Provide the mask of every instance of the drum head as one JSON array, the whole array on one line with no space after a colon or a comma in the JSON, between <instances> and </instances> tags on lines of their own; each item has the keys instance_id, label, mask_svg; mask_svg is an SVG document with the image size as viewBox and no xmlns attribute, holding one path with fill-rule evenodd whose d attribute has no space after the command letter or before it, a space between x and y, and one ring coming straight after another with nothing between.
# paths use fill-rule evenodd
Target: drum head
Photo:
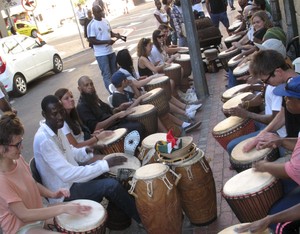
<instances>
[{"instance_id":1,"label":"drum head","mask_svg":"<svg viewBox=\"0 0 300 234\"><path fill-rule=\"evenodd\" d=\"M238 126L243 123L244 119L241 118L236 116L231 116L227 118L218 123L213 129L213 132L217 133L220 132L224 132L224 131L232 129L234 127Z\"/></svg>"},{"instance_id":2,"label":"drum head","mask_svg":"<svg viewBox=\"0 0 300 234\"><path fill-rule=\"evenodd\" d=\"M267 185L271 185L274 180L275 182L275 177L274 177L270 174L266 172L262 173L263 172L257 172L250 168L236 175L226 182L223 189L223 193L228 196L233 196L246 195L255 193L259 191L263 188L269 186Z\"/></svg>"},{"instance_id":3,"label":"drum head","mask_svg":"<svg viewBox=\"0 0 300 234\"><path fill-rule=\"evenodd\" d=\"M190 55L186 54L181 54L180 57L176 58L175 61L190 61Z\"/></svg>"},{"instance_id":4,"label":"drum head","mask_svg":"<svg viewBox=\"0 0 300 234\"><path fill-rule=\"evenodd\" d=\"M162 77L158 77L153 79L145 85L152 85L162 83L167 81L168 79L169 81L169 77L167 76L160 76Z\"/></svg>"},{"instance_id":5,"label":"drum head","mask_svg":"<svg viewBox=\"0 0 300 234\"><path fill-rule=\"evenodd\" d=\"M228 65L229 67L233 67L240 63L243 59L245 57L241 57L239 53L238 55L235 56L228 61Z\"/></svg>"},{"instance_id":6,"label":"drum head","mask_svg":"<svg viewBox=\"0 0 300 234\"><path fill-rule=\"evenodd\" d=\"M76 232L74 233L86 232L94 229L102 225L102 224L105 220L106 216L106 211L102 205L101 204L91 200L80 199L78 200L70 201L73 203L78 203L82 205L92 206L92 209L90 213L86 215L76 215L64 214L58 215L55 219L58 225L63 228L69 231Z\"/></svg>"},{"instance_id":7,"label":"drum head","mask_svg":"<svg viewBox=\"0 0 300 234\"><path fill-rule=\"evenodd\" d=\"M173 70L181 68L181 65L176 63L171 63L170 66L165 67L164 70L165 71Z\"/></svg>"},{"instance_id":8,"label":"drum head","mask_svg":"<svg viewBox=\"0 0 300 234\"><path fill-rule=\"evenodd\" d=\"M240 90L250 86L249 84L239 84L241 85L237 85L225 91L222 96L227 99L229 99L233 97L234 95L235 94L239 92Z\"/></svg>"},{"instance_id":9,"label":"drum head","mask_svg":"<svg viewBox=\"0 0 300 234\"><path fill-rule=\"evenodd\" d=\"M235 230L235 228L238 228L248 224L249 223L242 223L244 224L239 224L231 226L225 229L218 233L219 234L232 234L236 233ZM271 233L268 229L262 232L252 232L250 233L253 234L269 234ZM240 234L247 234L251 232L243 232L243 233Z\"/></svg>"},{"instance_id":10,"label":"drum head","mask_svg":"<svg viewBox=\"0 0 300 234\"><path fill-rule=\"evenodd\" d=\"M237 107L238 105L242 103L242 99L250 94L253 94L250 92L244 92L246 93L242 93L237 95L233 97L223 104L223 109L225 110L229 110L231 108Z\"/></svg>"},{"instance_id":11,"label":"drum head","mask_svg":"<svg viewBox=\"0 0 300 234\"><path fill-rule=\"evenodd\" d=\"M146 93L150 93L150 96L147 97L143 99L143 101L147 101L150 100L155 96L160 95L158 94L163 92L163 89L161 88L156 88L154 89L149 91Z\"/></svg>"},{"instance_id":12,"label":"drum head","mask_svg":"<svg viewBox=\"0 0 300 234\"><path fill-rule=\"evenodd\" d=\"M237 48L233 50L228 51L230 50L227 50L223 51L217 55L219 56L217 57L221 58L225 58L230 57L235 54L236 54L241 50Z\"/></svg>"},{"instance_id":13,"label":"drum head","mask_svg":"<svg viewBox=\"0 0 300 234\"><path fill-rule=\"evenodd\" d=\"M163 175L169 170L169 167L166 165L158 163L155 163L151 164L143 166L136 170L135 175L134 173L134 178L138 180L140 179L141 180L153 179Z\"/></svg>"},{"instance_id":14,"label":"drum head","mask_svg":"<svg viewBox=\"0 0 300 234\"><path fill-rule=\"evenodd\" d=\"M121 138L126 134L127 130L126 128L120 128L113 131L114 132L113 135L106 138L102 139L99 141L98 140L98 144L103 144L108 145L119 140Z\"/></svg>"},{"instance_id":15,"label":"drum head","mask_svg":"<svg viewBox=\"0 0 300 234\"><path fill-rule=\"evenodd\" d=\"M122 156L127 158L127 162L123 163L122 165L118 165L116 166L110 167L110 171L109 173L115 176L117 175L118 171L118 169L123 168L133 169L136 170L141 167L141 164L139 160L134 156L130 156L126 154L122 153L113 153L108 155L103 158L105 160L111 158Z\"/></svg>"},{"instance_id":16,"label":"drum head","mask_svg":"<svg viewBox=\"0 0 300 234\"><path fill-rule=\"evenodd\" d=\"M245 62L247 63L244 63L240 65L233 70L233 75L238 76L245 74L247 74L247 73L249 70L249 62Z\"/></svg>"},{"instance_id":17,"label":"drum head","mask_svg":"<svg viewBox=\"0 0 300 234\"><path fill-rule=\"evenodd\" d=\"M255 148L248 152L243 152L243 147L249 142L255 138L253 137L250 138L245 140L241 142L237 145L234 148L231 154L231 157L235 160L239 161L240 162L249 162L254 161L257 159L261 158L265 155L269 154L272 150L271 148L267 148L259 150L256 150Z\"/></svg>"},{"instance_id":18,"label":"drum head","mask_svg":"<svg viewBox=\"0 0 300 234\"><path fill-rule=\"evenodd\" d=\"M154 111L155 108L154 105L150 104L142 104L144 105L139 105L132 108L133 111L134 109L134 112L127 116L131 116L135 117L142 116L147 113Z\"/></svg>"},{"instance_id":19,"label":"drum head","mask_svg":"<svg viewBox=\"0 0 300 234\"><path fill-rule=\"evenodd\" d=\"M233 35L231 36L230 36L224 39L225 42L228 42L235 41L241 38L243 36L239 35Z\"/></svg>"},{"instance_id":20,"label":"drum head","mask_svg":"<svg viewBox=\"0 0 300 234\"><path fill-rule=\"evenodd\" d=\"M178 51L178 53L182 54L186 54L189 53L189 48L187 47L181 47Z\"/></svg>"},{"instance_id":21,"label":"drum head","mask_svg":"<svg viewBox=\"0 0 300 234\"><path fill-rule=\"evenodd\" d=\"M166 141L167 137L167 134L165 133L155 133L150 135L145 138L144 139L142 142L142 146L148 149L153 149L157 141Z\"/></svg>"}]
</instances>

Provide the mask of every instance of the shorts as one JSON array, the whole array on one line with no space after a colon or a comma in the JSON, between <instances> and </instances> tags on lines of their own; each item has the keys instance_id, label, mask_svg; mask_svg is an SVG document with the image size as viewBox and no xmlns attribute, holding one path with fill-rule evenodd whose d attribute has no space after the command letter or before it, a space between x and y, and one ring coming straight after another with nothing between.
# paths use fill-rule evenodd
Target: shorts
<instances>
[{"instance_id":1,"label":"shorts","mask_svg":"<svg viewBox=\"0 0 300 234\"><path fill-rule=\"evenodd\" d=\"M44 226L44 221L36 221L38 222L31 223L26 225L22 227L18 230L17 234L26 234L27 232L28 231L34 228L43 228Z\"/></svg>"}]
</instances>

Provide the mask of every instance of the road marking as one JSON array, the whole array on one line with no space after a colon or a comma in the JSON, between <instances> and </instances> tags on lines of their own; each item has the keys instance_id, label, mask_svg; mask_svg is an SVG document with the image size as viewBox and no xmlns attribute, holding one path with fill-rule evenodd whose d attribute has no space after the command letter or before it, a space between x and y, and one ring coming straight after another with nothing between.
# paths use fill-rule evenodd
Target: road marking
<instances>
[{"instance_id":1,"label":"road marking","mask_svg":"<svg viewBox=\"0 0 300 234\"><path fill-rule=\"evenodd\" d=\"M64 72L68 72L69 73L75 70L77 68L69 68L71 69L66 69L62 71Z\"/></svg>"}]
</instances>

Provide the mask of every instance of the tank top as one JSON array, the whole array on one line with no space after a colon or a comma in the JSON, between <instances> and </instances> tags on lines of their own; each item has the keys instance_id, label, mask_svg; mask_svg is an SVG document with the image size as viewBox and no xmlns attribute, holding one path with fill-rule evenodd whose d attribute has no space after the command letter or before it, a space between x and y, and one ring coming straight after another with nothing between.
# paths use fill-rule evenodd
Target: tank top
<instances>
[{"instance_id":1,"label":"tank top","mask_svg":"<svg viewBox=\"0 0 300 234\"><path fill-rule=\"evenodd\" d=\"M138 67L138 71L140 76L149 76L153 75L153 73L150 69L146 67L144 68L140 68L139 64Z\"/></svg>"}]
</instances>

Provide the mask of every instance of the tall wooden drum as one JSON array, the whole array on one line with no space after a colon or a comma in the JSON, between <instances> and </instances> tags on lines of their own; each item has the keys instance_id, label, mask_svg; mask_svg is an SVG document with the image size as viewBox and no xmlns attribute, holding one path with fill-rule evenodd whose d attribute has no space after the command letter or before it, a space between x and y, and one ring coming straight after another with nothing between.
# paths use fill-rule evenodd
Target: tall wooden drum
<instances>
[{"instance_id":1,"label":"tall wooden drum","mask_svg":"<svg viewBox=\"0 0 300 234\"><path fill-rule=\"evenodd\" d=\"M169 101L170 100L172 93L171 89L170 78L167 76L162 76L153 79L144 86L145 90L148 91L152 90L156 88L162 88L166 94L166 95Z\"/></svg>"},{"instance_id":2,"label":"tall wooden drum","mask_svg":"<svg viewBox=\"0 0 300 234\"><path fill-rule=\"evenodd\" d=\"M125 128L120 128L113 131L113 135L99 141L98 140L98 144L104 144L105 146L105 147L101 149L101 153L106 155L107 154L115 153L120 152L124 152L124 144L125 136L127 132L127 129Z\"/></svg>"},{"instance_id":3,"label":"tall wooden drum","mask_svg":"<svg viewBox=\"0 0 300 234\"><path fill-rule=\"evenodd\" d=\"M176 86L179 86L181 82L182 71L181 70L181 65L177 63L171 63L170 66L165 67L164 70L164 74L174 81Z\"/></svg>"},{"instance_id":4,"label":"tall wooden drum","mask_svg":"<svg viewBox=\"0 0 300 234\"><path fill-rule=\"evenodd\" d=\"M174 62L180 64L183 69L183 77L186 78L190 76L192 71L191 63L190 59L190 55L186 54L181 54L179 58L176 58Z\"/></svg>"}]
</instances>

